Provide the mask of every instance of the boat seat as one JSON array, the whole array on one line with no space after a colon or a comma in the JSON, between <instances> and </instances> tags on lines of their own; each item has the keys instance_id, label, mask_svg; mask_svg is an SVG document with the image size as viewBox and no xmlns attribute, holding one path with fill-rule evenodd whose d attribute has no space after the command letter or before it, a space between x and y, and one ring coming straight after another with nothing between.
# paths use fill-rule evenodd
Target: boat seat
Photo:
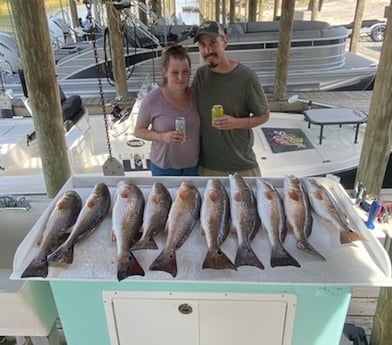
<instances>
[{"instance_id":1,"label":"boat seat","mask_svg":"<svg viewBox=\"0 0 392 345\"><path fill-rule=\"evenodd\" d=\"M81 118L85 111L82 101L81 97L78 95L72 95L67 98L64 93L61 87L59 86L60 95L62 111L63 121L65 125L67 131L75 124L77 123L80 118Z\"/></svg>"},{"instance_id":2,"label":"boat seat","mask_svg":"<svg viewBox=\"0 0 392 345\"><path fill-rule=\"evenodd\" d=\"M56 324L58 315L50 287L48 282L44 281L28 281L10 280L11 269L0 269L0 336L12 336L16 338L16 345L23 345L25 342L25 337L29 337L33 345L60 345Z\"/></svg>"}]
</instances>

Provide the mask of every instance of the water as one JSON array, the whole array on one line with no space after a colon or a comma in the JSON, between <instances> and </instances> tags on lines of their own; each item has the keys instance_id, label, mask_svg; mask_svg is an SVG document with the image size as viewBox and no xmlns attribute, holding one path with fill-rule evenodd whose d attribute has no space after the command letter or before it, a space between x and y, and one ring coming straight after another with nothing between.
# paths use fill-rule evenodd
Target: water
<instances>
[{"instance_id":1,"label":"water","mask_svg":"<svg viewBox=\"0 0 392 345\"><path fill-rule=\"evenodd\" d=\"M55 16L63 19L70 25L72 25L71 16L69 6L64 6L61 8L55 8L47 11L47 17ZM11 15L0 15L0 32L4 32L11 35L16 35L16 33L13 24ZM78 5L77 8L78 16L85 19L87 12L86 7L83 5Z\"/></svg>"},{"instance_id":2,"label":"water","mask_svg":"<svg viewBox=\"0 0 392 345\"><path fill-rule=\"evenodd\" d=\"M9 34L14 35L13 25L12 25L10 16L2 15L0 17L0 31Z\"/></svg>"}]
</instances>

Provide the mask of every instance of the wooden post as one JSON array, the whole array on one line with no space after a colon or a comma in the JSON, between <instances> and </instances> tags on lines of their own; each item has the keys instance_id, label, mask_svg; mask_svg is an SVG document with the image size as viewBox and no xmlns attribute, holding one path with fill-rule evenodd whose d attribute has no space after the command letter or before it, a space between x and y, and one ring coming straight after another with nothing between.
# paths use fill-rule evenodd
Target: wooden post
<instances>
[{"instance_id":1,"label":"wooden post","mask_svg":"<svg viewBox=\"0 0 392 345\"><path fill-rule=\"evenodd\" d=\"M162 17L162 13L161 2L160 0L152 0L151 3L151 8L154 13L159 17Z\"/></svg>"},{"instance_id":2,"label":"wooden post","mask_svg":"<svg viewBox=\"0 0 392 345\"><path fill-rule=\"evenodd\" d=\"M357 52L358 45L360 34L365 5L365 0L357 0L355 12L354 23L352 30L349 49L350 52L355 53Z\"/></svg>"},{"instance_id":3,"label":"wooden post","mask_svg":"<svg viewBox=\"0 0 392 345\"><path fill-rule=\"evenodd\" d=\"M319 4L319 0L313 0L311 3L311 19L312 21L316 21L318 19L318 15L319 11L318 12Z\"/></svg>"},{"instance_id":4,"label":"wooden post","mask_svg":"<svg viewBox=\"0 0 392 345\"><path fill-rule=\"evenodd\" d=\"M380 194L389 156L392 139L392 82L392 62L391 58L392 54L392 0L391 5L386 8L386 12L387 22L385 36L381 51L377 73L369 111L369 117L362 146L360 160L356 177L356 183L362 182L368 194L378 197Z\"/></svg>"},{"instance_id":5,"label":"wooden post","mask_svg":"<svg viewBox=\"0 0 392 345\"><path fill-rule=\"evenodd\" d=\"M221 0L222 6L222 10L221 15L222 13L222 19L221 23L224 27L226 24L226 17L227 13L226 6L226 0Z\"/></svg>"},{"instance_id":6,"label":"wooden post","mask_svg":"<svg viewBox=\"0 0 392 345\"><path fill-rule=\"evenodd\" d=\"M102 27L106 25L106 20L103 19L104 14L102 12L103 6L103 2L102 4L101 0L93 0L94 18L97 23Z\"/></svg>"},{"instance_id":7,"label":"wooden post","mask_svg":"<svg viewBox=\"0 0 392 345\"><path fill-rule=\"evenodd\" d=\"M373 323L372 331L370 339L370 345L390 345L392 337L392 287L381 287L379 295L375 315ZM389 254L390 259L392 260L392 249L391 238L388 238L386 248Z\"/></svg>"},{"instance_id":8,"label":"wooden post","mask_svg":"<svg viewBox=\"0 0 392 345\"><path fill-rule=\"evenodd\" d=\"M34 126L37 134L38 146L39 147L47 193L49 198L53 198L71 175L71 171L66 148L59 90L56 75L54 56L51 43L44 0L10 0L20 51L33 118Z\"/></svg>"},{"instance_id":9,"label":"wooden post","mask_svg":"<svg viewBox=\"0 0 392 345\"><path fill-rule=\"evenodd\" d=\"M215 0L215 20L218 22L220 22L220 0Z\"/></svg>"},{"instance_id":10,"label":"wooden post","mask_svg":"<svg viewBox=\"0 0 392 345\"><path fill-rule=\"evenodd\" d=\"M248 12L249 14L248 21L256 21L257 7L257 0L248 0Z\"/></svg>"},{"instance_id":11,"label":"wooden post","mask_svg":"<svg viewBox=\"0 0 392 345\"><path fill-rule=\"evenodd\" d=\"M271 20L276 20L279 15L280 17L280 13L279 10L281 7L281 0L275 0L274 2L274 6L273 19Z\"/></svg>"},{"instance_id":12,"label":"wooden post","mask_svg":"<svg viewBox=\"0 0 392 345\"><path fill-rule=\"evenodd\" d=\"M144 24L148 25L148 20L147 15L139 6L139 18ZM146 0L138 0L145 5L146 5ZM106 3L107 7L109 4L107 1Z\"/></svg>"},{"instance_id":13,"label":"wooden post","mask_svg":"<svg viewBox=\"0 0 392 345\"><path fill-rule=\"evenodd\" d=\"M274 89L274 100L281 100L286 97L286 87L288 75L288 70L290 54L290 49L294 14L295 2L290 0L283 0L282 3L280 23L279 34L279 41L276 64L275 84Z\"/></svg>"},{"instance_id":14,"label":"wooden post","mask_svg":"<svg viewBox=\"0 0 392 345\"><path fill-rule=\"evenodd\" d=\"M264 12L264 0L258 0L257 11L257 16L256 20L258 21L262 21L263 20Z\"/></svg>"},{"instance_id":15,"label":"wooden post","mask_svg":"<svg viewBox=\"0 0 392 345\"><path fill-rule=\"evenodd\" d=\"M229 23L234 23L235 21L235 11L236 9L235 0L230 0L230 6L229 19Z\"/></svg>"},{"instance_id":16,"label":"wooden post","mask_svg":"<svg viewBox=\"0 0 392 345\"><path fill-rule=\"evenodd\" d=\"M76 0L69 0L69 4L71 15L72 24L74 28L80 26L79 21L78 13L77 11Z\"/></svg>"},{"instance_id":17,"label":"wooden post","mask_svg":"<svg viewBox=\"0 0 392 345\"><path fill-rule=\"evenodd\" d=\"M121 96L123 102L128 102L128 92L126 76L126 69L124 55L123 37L123 33L120 16L120 11L115 9L111 2L107 2L106 7L108 18L108 23L110 43L110 48L112 59L112 64L113 76L115 83L115 87L117 96Z\"/></svg>"}]
</instances>

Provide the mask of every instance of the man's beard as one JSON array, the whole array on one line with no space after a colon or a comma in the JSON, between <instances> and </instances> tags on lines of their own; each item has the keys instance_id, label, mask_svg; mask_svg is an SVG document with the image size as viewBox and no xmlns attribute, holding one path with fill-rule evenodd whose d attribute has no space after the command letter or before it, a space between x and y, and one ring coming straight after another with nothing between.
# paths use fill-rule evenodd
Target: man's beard
<instances>
[{"instance_id":1,"label":"man's beard","mask_svg":"<svg viewBox=\"0 0 392 345\"><path fill-rule=\"evenodd\" d=\"M210 61L212 62L207 63L207 65L211 68L216 68L218 65L218 63L214 62Z\"/></svg>"},{"instance_id":2,"label":"man's beard","mask_svg":"<svg viewBox=\"0 0 392 345\"><path fill-rule=\"evenodd\" d=\"M205 60L207 64L210 68L214 68L218 66L218 63L213 60L208 60L208 59L210 56L214 58L218 57L214 54L211 55L207 55L205 58Z\"/></svg>"}]
</instances>

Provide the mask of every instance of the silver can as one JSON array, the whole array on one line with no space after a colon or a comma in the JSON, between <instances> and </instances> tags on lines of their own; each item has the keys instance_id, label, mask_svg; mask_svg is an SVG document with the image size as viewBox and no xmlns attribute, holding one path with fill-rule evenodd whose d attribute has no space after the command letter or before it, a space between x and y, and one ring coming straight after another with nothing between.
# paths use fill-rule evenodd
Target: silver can
<instances>
[{"instance_id":1,"label":"silver can","mask_svg":"<svg viewBox=\"0 0 392 345\"><path fill-rule=\"evenodd\" d=\"M175 130L181 133L185 136L186 132L185 125L185 118L183 117L177 117L175 121Z\"/></svg>"}]
</instances>

